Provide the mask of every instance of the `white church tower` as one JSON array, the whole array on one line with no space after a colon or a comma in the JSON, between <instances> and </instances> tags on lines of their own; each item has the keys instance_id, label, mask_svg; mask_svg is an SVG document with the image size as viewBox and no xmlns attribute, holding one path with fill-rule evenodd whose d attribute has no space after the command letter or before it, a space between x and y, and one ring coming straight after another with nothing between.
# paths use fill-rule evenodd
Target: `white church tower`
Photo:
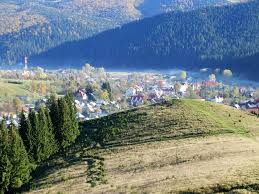
<instances>
[{"instance_id":1,"label":"white church tower","mask_svg":"<svg viewBox=\"0 0 259 194\"><path fill-rule=\"evenodd\" d=\"M27 71L28 69L28 57L26 55L24 58L24 71Z\"/></svg>"},{"instance_id":2,"label":"white church tower","mask_svg":"<svg viewBox=\"0 0 259 194\"><path fill-rule=\"evenodd\" d=\"M30 74L28 66L28 57L25 56L24 59L24 66L22 75L24 79L28 79L30 76Z\"/></svg>"}]
</instances>

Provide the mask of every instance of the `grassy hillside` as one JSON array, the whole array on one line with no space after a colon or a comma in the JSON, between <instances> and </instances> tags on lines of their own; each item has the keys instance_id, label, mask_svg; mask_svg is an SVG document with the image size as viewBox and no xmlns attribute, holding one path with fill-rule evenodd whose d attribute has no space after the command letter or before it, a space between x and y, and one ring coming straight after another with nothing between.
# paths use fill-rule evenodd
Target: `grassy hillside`
<instances>
[{"instance_id":1,"label":"grassy hillside","mask_svg":"<svg viewBox=\"0 0 259 194\"><path fill-rule=\"evenodd\" d=\"M76 144L69 149L64 156L57 155L40 167L35 173L32 182L21 190L25 193L125 193L214 193L220 192L251 193L259 191L259 149L258 134L259 119L244 112L239 111L227 106L191 100L174 100L174 101L151 106L146 106L95 120L82 123L81 135ZM94 138L102 147L92 147ZM105 136L107 131L114 131L114 136ZM99 141L101 138L99 133L103 134L104 141Z\"/></svg>"},{"instance_id":2,"label":"grassy hillside","mask_svg":"<svg viewBox=\"0 0 259 194\"><path fill-rule=\"evenodd\" d=\"M21 80L4 79L0 79L0 100L5 100L16 97L23 96L32 96L39 97L40 95L38 92L34 91L35 92L34 94L31 88L32 87L32 83L33 81L35 85L40 85L38 84L43 83L49 88L52 83L48 81L41 81L33 80L35 81L30 80L26 80L20 81ZM19 83L16 83L17 82Z\"/></svg>"},{"instance_id":3,"label":"grassy hillside","mask_svg":"<svg viewBox=\"0 0 259 194\"><path fill-rule=\"evenodd\" d=\"M106 141L102 142L105 145L123 145L169 139L174 139L213 135L225 133L234 133L247 134L248 132L247 128L251 129L255 127L250 121L250 117L240 113L234 109L228 109L224 106L220 106L206 102L192 101L185 100L187 101L178 101L168 102L162 105L153 105L139 109L135 109L122 113L114 114L110 116L97 120L90 121L83 124L87 134L89 136L97 142L104 137ZM105 135L112 131L117 134L113 136L107 136ZM99 131L103 131L100 135Z\"/></svg>"}]
</instances>

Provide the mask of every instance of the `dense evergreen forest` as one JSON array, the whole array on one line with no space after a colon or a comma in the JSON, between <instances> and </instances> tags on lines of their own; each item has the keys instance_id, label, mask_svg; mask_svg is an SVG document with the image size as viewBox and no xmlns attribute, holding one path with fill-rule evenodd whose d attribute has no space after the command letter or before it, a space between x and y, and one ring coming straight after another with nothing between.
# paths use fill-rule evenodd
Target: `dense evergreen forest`
<instances>
[{"instance_id":1,"label":"dense evergreen forest","mask_svg":"<svg viewBox=\"0 0 259 194\"><path fill-rule=\"evenodd\" d=\"M241 72L246 71L253 79L258 78L258 74L259 32L259 25L258 21L259 15L259 1L252 1L252 2L221 7L211 7L189 12L173 12L149 18L128 24L116 29L107 31L89 39L67 43L33 58L33 60L42 64L48 63L58 64L91 62L114 68L123 66L129 68L135 67L140 68L156 68L181 67L224 66L232 68L237 72Z\"/></svg>"},{"instance_id":2,"label":"dense evergreen forest","mask_svg":"<svg viewBox=\"0 0 259 194\"><path fill-rule=\"evenodd\" d=\"M11 32L0 36L0 63L5 64L15 64L23 61L24 56L29 56L33 54L38 54L49 49L67 41L77 40L91 36L98 32L105 30L103 29L111 28L114 24L108 22L104 24L104 23L92 22L86 23L78 22L73 19L69 19L62 17L56 17L50 22L34 25L16 32Z\"/></svg>"},{"instance_id":3,"label":"dense evergreen forest","mask_svg":"<svg viewBox=\"0 0 259 194\"><path fill-rule=\"evenodd\" d=\"M227 0L139 0L118 0L100 1L86 0L82 1L74 0L59 1L45 0L2 0L0 3L0 65L16 64L23 61L24 55L29 56L40 53L68 41L72 41L87 38L100 32L117 27L129 22L162 13L175 10L187 11L197 9L203 7L217 5L223 5L231 2Z\"/></svg>"},{"instance_id":4,"label":"dense evergreen forest","mask_svg":"<svg viewBox=\"0 0 259 194\"><path fill-rule=\"evenodd\" d=\"M143 15L148 16L152 16L166 12L175 11L188 11L198 9L203 7L225 5L230 3L232 1L226 0L155 0L157 1L151 0L144 0L142 4L140 4L139 9ZM235 1L238 2L240 1Z\"/></svg>"}]
</instances>

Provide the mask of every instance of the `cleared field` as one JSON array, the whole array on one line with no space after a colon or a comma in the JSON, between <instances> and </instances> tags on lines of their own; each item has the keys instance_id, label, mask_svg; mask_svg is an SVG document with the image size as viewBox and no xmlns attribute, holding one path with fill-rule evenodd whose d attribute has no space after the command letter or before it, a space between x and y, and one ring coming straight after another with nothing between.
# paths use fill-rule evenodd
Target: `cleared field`
<instances>
[{"instance_id":1,"label":"cleared field","mask_svg":"<svg viewBox=\"0 0 259 194\"><path fill-rule=\"evenodd\" d=\"M82 124L82 134L77 143L63 156L57 156L46 163L36 171L34 180L22 190L27 193L74 193L78 194L89 193L258 193L259 189L259 143L258 139L259 119L247 114L229 107L196 101L188 100L181 101L177 100L154 106L149 106L120 113L104 118ZM86 135L91 136L95 130L110 130L116 127L118 133L109 140L103 142L103 147L98 149L87 147Z\"/></svg>"},{"instance_id":2,"label":"cleared field","mask_svg":"<svg viewBox=\"0 0 259 194\"><path fill-rule=\"evenodd\" d=\"M23 84L14 84L3 82L0 81L0 97L3 98L7 96L26 96L31 94L32 93L28 90L24 88Z\"/></svg>"},{"instance_id":3,"label":"cleared field","mask_svg":"<svg viewBox=\"0 0 259 194\"><path fill-rule=\"evenodd\" d=\"M39 92L35 91L36 92L32 92L31 88L32 86L32 80L18 80L0 79L0 100L10 100L10 97L25 96L29 96L35 98L39 98L40 95ZM43 83L49 88L51 84L51 82L47 81L43 81L35 80L33 81L36 86L40 83ZM18 83L15 83L16 82Z\"/></svg>"}]
</instances>

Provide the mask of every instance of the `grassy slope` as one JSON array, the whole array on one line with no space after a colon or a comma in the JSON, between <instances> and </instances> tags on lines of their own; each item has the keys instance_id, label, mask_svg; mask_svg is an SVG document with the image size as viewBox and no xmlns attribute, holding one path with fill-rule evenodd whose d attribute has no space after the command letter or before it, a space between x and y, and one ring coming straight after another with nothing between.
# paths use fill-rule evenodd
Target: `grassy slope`
<instances>
[{"instance_id":1,"label":"grassy slope","mask_svg":"<svg viewBox=\"0 0 259 194\"><path fill-rule=\"evenodd\" d=\"M27 90L22 87L22 85L9 83L0 82L0 97L3 98L6 96L25 96L30 94L30 91Z\"/></svg>"},{"instance_id":2,"label":"grassy slope","mask_svg":"<svg viewBox=\"0 0 259 194\"><path fill-rule=\"evenodd\" d=\"M237 110L221 105L216 105L211 103L188 100L181 101L177 100L171 103L149 106L120 113L82 124L82 134L77 143L65 156L56 156L38 170L36 178L32 182L29 193L116 193L120 192L125 193L169 193L179 193L190 192L213 193L221 191L235 191L240 193L253 192L259 189L259 143L257 139L259 126L259 119ZM105 149L89 149L85 147L85 135L96 129L96 123L103 130L114 128L121 129L119 134L113 140L105 142Z\"/></svg>"},{"instance_id":3,"label":"grassy slope","mask_svg":"<svg viewBox=\"0 0 259 194\"><path fill-rule=\"evenodd\" d=\"M27 96L32 96L31 86L32 84L32 80L23 80L21 84L8 83L8 81L20 82L19 81L21 80L4 79L0 79L0 100L7 100L11 98L9 97ZM48 81L42 81L34 80L35 84L44 83L49 87L52 84ZM36 92L33 96L36 98L37 98L41 95L37 93Z\"/></svg>"}]
</instances>

